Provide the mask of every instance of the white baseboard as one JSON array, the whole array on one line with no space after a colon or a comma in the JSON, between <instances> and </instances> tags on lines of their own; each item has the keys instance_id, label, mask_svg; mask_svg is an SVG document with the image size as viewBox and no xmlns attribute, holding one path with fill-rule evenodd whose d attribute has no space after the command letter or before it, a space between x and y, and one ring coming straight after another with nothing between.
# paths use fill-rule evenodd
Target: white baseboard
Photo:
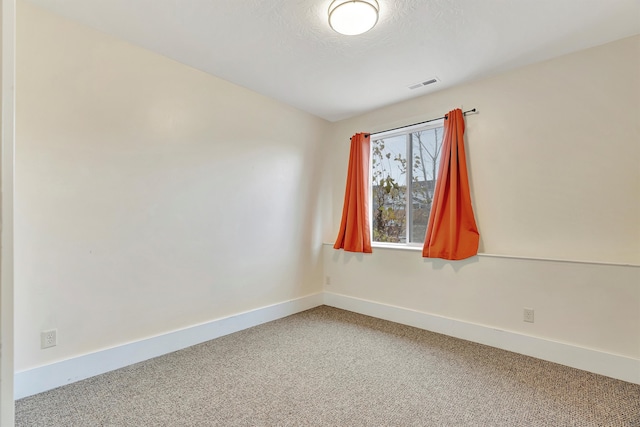
<instances>
[{"instance_id":1,"label":"white baseboard","mask_svg":"<svg viewBox=\"0 0 640 427\"><path fill-rule=\"evenodd\" d=\"M581 347L481 325L429 314L404 308L361 299L334 293L324 292L324 304L330 306L439 333L514 352L633 383L640 384L640 360Z\"/></svg>"},{"instance_id":2,"label":"white baseboard","mask_svg":"<svg viewBox=\"0 0 640 427\"><path fill-rule=\"evenodd\" d=\"M434 315L399 307L328 292L324 292L268 306L142 340L16 373L14 377L14 397L19 399L166 354L325 304L334 307L359 313L515 352L640 385L640 360L576 346Z\"/></svg>"},{"instance_id":3,"label":"white baseboard","mask_svg":"<svg viewBox=\"0 0 640 427\"><path fill-rule=\"evenodd\" d=\"M323 304L323 293L317 293L311 295L234 315L161 335L96 352L16 373L14 377L14 398L18 399L42 392L156 357L271 321L279 319Z\"/></svg>"}]
</instances>

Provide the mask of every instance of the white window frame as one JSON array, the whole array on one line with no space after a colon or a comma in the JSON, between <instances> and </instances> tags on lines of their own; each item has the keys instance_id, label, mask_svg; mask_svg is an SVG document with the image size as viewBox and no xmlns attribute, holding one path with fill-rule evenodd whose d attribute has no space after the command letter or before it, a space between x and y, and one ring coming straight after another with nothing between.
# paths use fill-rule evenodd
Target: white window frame
<instances>
[{"instance_id":1,"label":"white window frame","mask_svg":"<svg viewBox=\"0 0 640 427\"><path fill-rule=\"evenodd\" d=\"M373 163L370 159L368 184L369 186L369 220L370 234L372 241L372 246L380 247L417 250L422 248L425 243L415 242L411 242L411 222L412 209L410 209L411 197L410 185L413 185L413 167L407 167L406 179L407 183L407 189L405 192L405 209L407 217L405 230L406 234L406 243L378 242L373 240L374 233L373 228ZM407 159L413 159L413 149L409 135L415 132L426 131L431 129L444 127L444 118L417 125L412 125L387 131L370 134L370 149L369 158L373 159L373 140L375 139L396 137L402 135L406 135L406 149ZM435 181L438 177L433 177ZM440 161L439 157L436 161Z\"/></svg>"}]
</instances>

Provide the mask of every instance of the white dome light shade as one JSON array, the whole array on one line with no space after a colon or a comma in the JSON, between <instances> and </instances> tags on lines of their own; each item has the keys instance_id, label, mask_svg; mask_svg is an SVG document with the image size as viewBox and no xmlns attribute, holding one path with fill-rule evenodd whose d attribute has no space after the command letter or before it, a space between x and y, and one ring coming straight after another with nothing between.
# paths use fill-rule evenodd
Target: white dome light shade
<instances>
[{"instance_id":1,"label":"white dome light shade","mask_svg":"<svg viewBox=\"0 0 640 427\"><path fill-rule=\"evenodd\" d=\"M346 35L357 35L368 31L375 26L378 20L378 14L379 6L376 0L334 0L329 7L329 25L337 32Z\"/></svg>"}]
</instances>

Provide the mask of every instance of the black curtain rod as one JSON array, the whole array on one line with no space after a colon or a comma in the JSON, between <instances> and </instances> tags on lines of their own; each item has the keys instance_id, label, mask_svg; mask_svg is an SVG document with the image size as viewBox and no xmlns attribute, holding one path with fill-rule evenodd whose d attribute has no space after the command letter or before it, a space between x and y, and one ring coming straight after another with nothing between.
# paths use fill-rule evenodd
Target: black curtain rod
<instances>
[{"instance_id":1,"label":"black curtain rod","mask_svg":"<svg viewBox=\"0 0 640 427\"><path fill-rule=\"evenodd\" d=\"M375 134L384 133L396 130L402 129L408 127L415 126L447 118L447 115L441 117L428 120L408 125L398 127L381 131L377 132L375 132ZM476 108L472 108L474 109L468 110L463 112L463 115L467 115L469 113L474 113L476 112ZM372 135L370 134L365 134L368 135Z\"/></svg>"}]
</instances>

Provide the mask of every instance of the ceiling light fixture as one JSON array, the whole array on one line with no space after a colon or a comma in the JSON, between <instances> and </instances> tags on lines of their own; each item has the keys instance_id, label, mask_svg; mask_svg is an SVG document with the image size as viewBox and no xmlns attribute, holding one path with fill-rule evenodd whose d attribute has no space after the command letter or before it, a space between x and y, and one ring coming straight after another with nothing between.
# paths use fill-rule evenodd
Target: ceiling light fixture
<instances>
[{"instance_id":1,"label":"ceiling light fixture","mask_svg":"<svg viewBox=\"0 0 640 427\"><path fill-rule=\"evenodd\" d=\"M379 6L377 0L334 0L329 7L329 24L336 32L346 35L357 35L368 31L376 25L378 18Z\"/></svg>"}]
</instances>

